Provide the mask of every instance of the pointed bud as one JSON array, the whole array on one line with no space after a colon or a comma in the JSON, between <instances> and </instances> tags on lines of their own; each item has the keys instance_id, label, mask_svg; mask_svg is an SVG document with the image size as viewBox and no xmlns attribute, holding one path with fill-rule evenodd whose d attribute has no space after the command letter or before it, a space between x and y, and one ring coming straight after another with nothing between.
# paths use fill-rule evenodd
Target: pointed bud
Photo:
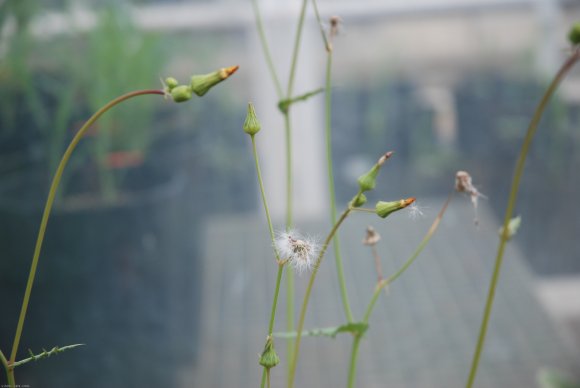
<instances>
[{"instance_id":1,"label":"pointed bud","mask_svg":"<svg viewBox=\"0 0 580 388\"><path fill-rule=\"evenodd\" d=\"M191 99L192 95L192 91L190 87L185 85L180 85L171 89L170 94L174 101L180 103L178 102L183 102L188 100Z\"/></svg>"},{"instance_id":2,"label":"pointed bud","mask_svg":"<svg viewBox=\"0 0 580 388\"><path fill-rule=\"evenodd\" d=\"M569 41L574 45L579 45L580 43L580 22L576 22L572 27L568 35Z\"/></svg>"},{"instance_id":3,"label":"pointed bud","mask_svg":"<svg viewBox=\"0 0 580 388\"><path fill-rule=\"evenodd\" d=\"M356 208L357 207L359 207L363 205L367 202L367 200L366 196L362 193L361 193L356 196L355 197L352 202L352 206Z\"/></svg>"},{"instance_id":4,"label":"pointed bud","mask_svg":"<svg viewBox=\"0 0 580 388\"><path fill-rule=\"evenodd\" d=\"M363 192L371 190L376 186L376 178L381 167L385 162L387 160L392 156L393 152L391 151L381 156L377 163L366 173L362 175L358 178L358 182L360 191Z\"/></svg>"},{"instance_id":5,"label":"pointed bud","mask_svg":"<svg viewBox=\"0 0 580 388\"><path fill-rule=\"evenodd\" d=\"M238 70L239 66L231 66L233 67L223 68L219 70L208 74L202 75L196 75L192 76L191 81L191 88L195 94L201 97L205 94L214 86L228 78Z\"/></svg>"},{"instance_id":6,"label":"pointed bud","mask_svg":"<svg viewBox=\"0 0 580 388\"><path fill-rule=\"evenodd\" d=\"M246 118L243 127L244 132L245 132L251 136L253 136L260 131L261 125L256 115L254 107L252 103L248 103L248 109Z\"/></svg>"},{"instance_id":7,"label":"pointed bud","mask_svg":"<svg viewBox=\"0 0 580 388\"><path fill-rule=\"evenodd\" d=\"M171 77L168 77L165 79L165 83L169 92L178 86L178 82L175 78Z\"/></svg>"},{"instance_id":8,"label":"pointed bud","mask_svg":"<svg viewBox=\"0 0 580 388\"><path fill-rule=\"evenodd\" d=\"M381 218L385 218L394 212L405 208L415 202L416 199L413 197L409 197L411 198L403 199L398 201L386 202L381 201L377 202L375 209L375 213Z\"/></svg>"},{"instance_id":9,"label":"pointed bud","mask_svg":"<svg viewBox=\"0 0 580 388\"><path fill-rule=\"evenodd\" d=\"M266 342L264 349L259 359L259 364L264 367L268 369L276 366L280 361L280 360L274 348L274 344L272 338L273 337L268 336Z\"/></svg>"}]
</instances>

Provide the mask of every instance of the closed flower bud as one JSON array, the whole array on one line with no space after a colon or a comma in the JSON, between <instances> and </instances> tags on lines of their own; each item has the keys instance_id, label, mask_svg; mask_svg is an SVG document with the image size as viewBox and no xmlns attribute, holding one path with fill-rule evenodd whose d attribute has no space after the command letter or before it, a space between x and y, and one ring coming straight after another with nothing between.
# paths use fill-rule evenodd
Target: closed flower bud
<instances>
[{"instance_id":1,"label":"closed flower bud","mask_svg":"<svg viewBox=\"0 0 580 388\"><path fill-rule=\"evenodd\" d=\"M191 88L194 93L200 97L204 95L214 86L223 81L229 77L236 72L239 66L231 66L233 67L224 68L208 74L202 75L196 75L192 76L191 81Z\"/></svg>"},{"instance_id":2,"label":"closed flower bud","mask_svg":"<svg viewBox=\"0 0 580 388\"><path fill-rule=\"evenodd\" d=\"M169 91L173 90L177 85L178 87L178 82L175 78L171 77L167 77L165 80L165 83Z\"/></svg>"},{"instance_id":3,"label":"closed flower bud","mask_svg":"<svg viewBox=\"0 0 580 388\"><path fill-rule=\"evenodd\" d=\"M366 196L362 193L361 193L356 196L355 197L352 202L352 206L356 208L357 207L359 207L363 205L367 202L367 200Z\"/></svg>"},{"instance_id":4,"label":"closed flower bud","mask_svg":"<svg viewBox=\"0 0 580 388\"><path fill-rule=\"evenodd\" d=\"M369 191L375 188L376 184L376 178L378 174L380 168L378 164L376 164L366 173L360 176L358 179L359 188L361 192Z\"/></svg>"},{"instance_id":5,"label":"closed flower bud","mask_svg":"<svg viewBox=\"0 0 580 388\"><path fill-rule=\"evenodd\" d=\"M248 110L246 118L243 127L244 132L245 132L251 136L253 136L260 131L261 125L257 118L253 104L249 102L248 106Z\"/></svg>"},{"instance_id":6,"label":"closed flower bud","mask_svg":"<svg viewBox=\"0 0 580 388\"><path fill-rule=\"evenodd\" d=\"M192 91L190 87L185 85L180 85L171 89L170 94L174 101L180 103L178 102L183 102L188 100L191 99L192 95Z\"/></svg>"},{"instance_id":7,"label":"closed flower bud","mask_svg":"<svg viewBox=\"0 0 580 388\"><path fill-rule=\"evenodd\" d=\"M573 25L568 35L568 37L570 41L573 45L579 45L580 43L580 22L579 22Z\"/></svg>"},{"instance_id":8,"label":"closed flower bud","mask_svg":"<svg viewBox=\"0 0 580 388\"><path fill-rule=\"evenodd\" d=\"M375 212L380 218L385 218L394 212L405 208L415 202L416 199L413 197L396 201L387 202L381 201L377 202L375 208Z\"/></svg>"},{"instance_id":9,"label":"closed flower bud","mask_svg":"<svg viewBox=\"0 0 580 388\"><path fill-rule=\"evenodd\" d=\"M376 185L376 178L381 167L385 162L387 160L392 156L393 152L391 151L381 156L377 163L366 173L360 176L358 179L359 188L361 192L369 191L373 189Z\"/></svg>"},{"instance_id":10,"label":"closed flower bud","mask_svg":"<svg viewBox=\"0 0 580 388\"><path fill-rule=\"evenodd\" d=\"M280 361L280 359L276 352L274 348L274 344L272 338L268 335L264 349L259 359L259 364L264 367L268 369L276 366Z\"/></svg>"}]
</instances>

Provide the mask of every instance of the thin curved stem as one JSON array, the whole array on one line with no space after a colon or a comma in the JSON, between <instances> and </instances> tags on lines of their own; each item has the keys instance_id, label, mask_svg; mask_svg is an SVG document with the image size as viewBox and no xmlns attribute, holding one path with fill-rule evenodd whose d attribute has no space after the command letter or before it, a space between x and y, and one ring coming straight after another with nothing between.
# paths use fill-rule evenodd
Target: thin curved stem
<instances>
[{"instance_id":1,"label":"thin curved stem","mask_svg":"<svg viewBox=\"0 0 580 388\"><path fill-rule=\"evenodd\" d=\"M371 300L368 305L363 318L363 323L368 323L372 312L380 294L383 289L391 284L403 274L417 258L424 249L436 231L447 208L453 196L453 191L448 197L426 234L413 253L401 267L392 275L386 279L378 283Z\"/></svg>"},{"instance_id":2,"label":"thin curved stem","mask_svg":"<svg viewBox=\"0 0 580 388\"><path fill-rule=\"evenodd\" d=\"M448 197L440 211L426 234L413 253L397 272L385 280L379 281L367 308L363 318L363 322L368 324L370 317L382 290L392 283L404 273L417 258L424 249L437 229L444 214L452 198L453 194L452 192ZM353 344L351 352L348 380L348 388L351 388L355 386L356 371L359 347L362 336L356 335L353 340Z\"/></svg>"},{"instance_id":3,"label":"thin curved stem","mask_svg":"<svg viewBox=\"0 0 580 388\"><path fill-rule=\"evenodd\" d=\"M297 30L296 32L293 51L289 76L287 88L287 97L288 99L292 98L292 95L297 64L301 38L303 30L307 0L303 0L301 7Z\"/></svg>"},{"instance_id":4,"label":"thin curved stem","mask_svg":"<svg viewBox=\"0 0 580 388\"><path fill-rule=\"evenodd\" d=\"M521 179L525 165L526 158L531 144L544 111L548 103L561 81L574 65L580 58L580 49L576 49L568 59L564 63L550 84L535 111L532 119L526 133L516 165L512 182L503 224L503 232L501 235L487 298L482 319L478 338L472 361L471 367L466 385L467 388L471 388L475 380L485 340L490 317L503 259L504 253L509 231L508 225L512 217Z\"/></svg>"},{"instance_id":5,"label":"thin curved stem","mask_svg":"<svg viewBox=\"0 0 580 388\"><path fill-rule=\"evenodd\" d=\"M341 225L353 209L349 206L342 214L329 233L316 260L315 264L306 289L301 309L296 332L297 333L294 345L294 354L290 365L289 376L289 388L293 387L300 345L304 324L305 316L314 282L322 260L331 241Z\"/></svg>"},{"instance_id":6,"label":"thin curved stem","mask_svg":"<svg viewBox=\"0 0 580 388\"><path fill-rule=\"evenodd\" d=\"M337 217L335 188L334 181L332 153L332 103L331 86L332 76L331 72L332 68L332 50L328 50L327 53L326 79L325 84L325 127L326 149L327 167L330 207L331 225L335 225ZM337 233L333 239L333 246L335 257L335 262L340 290L341 299L346 317L349 323L354 320L349 301L345 278L340 245L339 234ZM313 1L314 6L317 3Z\"/></svg>"},{"instance_id":7,"label":"thin curved stem","mask_svg":"<svg viewBox=\"0 0 580 388\"><path fill-rule=\"evenodd\" d=\"M283 92L282 87L275 68L269 48L264 30L263 23L260 11L258 5L257 0L252 0L252 3L254 10L256 22L256 26L258 30L260 40L269 71L276 89L277 95L280 100L283 96Z\"/></svg>"},{"instance_id":8,"label":"thin curved stem","mask_svg":"<svg viewBox=\"0 0 580 388\"><path fill-rule=\"evenodd\" d=\"M286 223L286 229L289 230L293 227L293 211L292 188L293 179L292 176L292 142L290 116L290 108L284 114L285 127L286 155L287 196ZM294 43L286 94L287 99L291 99L293 90L301 38L303 30L307 0L303 0L301 7ZM294 304L295 306L294 296L295 292L294 288L294 273L288 270L287 277L287 295L286 299L287 327L288 332L294 330ZM288 361L294 357L295 351L292 341L288 341L287 351Z\"/></svg>"},{"instance_id":9,"label":"thin curved stem","mask_svg":"<svg viewBox=\"0 0 580 388\"><path fill-rule=\"evenodd\" d=\"M52 181L42 217L31 266L26 286L24 297L13 344L10 359L11 364L15 361L22 332L32 289L34 282L42 246L48 221L54 201L57 190L65 168L74 150L90 126L102 115L117 104L134 97L142 95L164 95L164 91L160 90L140 90L131 92L116 98L108 103L100 109L84 124L73 138L65 152L58 166Z\"/></svg>"}]
</instances>

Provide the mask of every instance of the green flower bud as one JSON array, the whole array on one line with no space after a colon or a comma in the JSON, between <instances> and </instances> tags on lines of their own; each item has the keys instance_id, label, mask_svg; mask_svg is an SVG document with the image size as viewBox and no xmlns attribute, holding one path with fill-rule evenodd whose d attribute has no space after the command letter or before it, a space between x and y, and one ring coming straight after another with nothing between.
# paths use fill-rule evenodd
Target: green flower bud
<instances>
[{"instance_id":1,"label":"green flower bud","mask_svg":"<svg viewBox=\"0 0 580 388\"><path fill-rule=\"evenodd\" d=\"M195 94L201 97L209 91L212 87L226 79L236 72L239 66L231 66L233 67L224 68L208 74L202 75L196 75L192 76L191 81L191 88Z\"/></svg>"},{"instance_id":2,"label":"green flower bud","mask_svg":"<svg viewBox=\"0 0 580 388\"><path fill-rule=\"evenodd\" d=\"M167 77L165 80L165 83L168 89L168 91L170 91L176 87L178 86L178 82L175 78L171 77Z\"/></svg>"},{"instance_id":3,"label":"green flower bud","mask_svg":"<svg viewBox=\"0 0 580 388\"><path fill-rule=\"evenodd\" d=\"M185 85L181 85L174 87L170 92L171 96L175 102L183 102L188 100L191 99L192 95L192 91L190 87Z\"/></svg>"},{"instance_id":4,"label":"green flower bud","mask_svg":"<svg viewBox=\"0 0 580 388\"><path fill-rule=\"evenodd\" d=\"M246 118L243 127L244 132L252 136L259 132L261 128L261 125L256 115L253 104L249 102L248 106L248 110Z\"/></svg>"},{"instance_id":5,"label":"green flower bud","mask_svg":"<svg viewBox=\"0 0 580 388\"><path fill-rule=\"evenodd\" d=\"M359 187L361 192L369 191L375 188L376 184L376 178L378 174L380 167L376 164L366 173L360 176L357 181L358 181Z\"/></svg>"},{"instance_id":6,"label":"green flower bud","mask_svg":"<svg viewBox=\"0 0 580 388\"><path fill-rule=\"evenodd\" d=\"M580 22L576 22L572 27L568 35L568 37L570 41L573 45L577 45L580 44Z\"/></svg>"},{"instance_id":7,"label":"green flower bud","mask_svg":"<svg viewBox=\"0 0 580 388\"><path fill-rule=\"evenodd\" d=\"M274 348L274 344L272 338L273 337L268 336L264 349L259 359L259 364L264 367L268 369L274 367L279 364L280 360Z\"/></svg>"},{"instance_id":8,"label":"green flower bud","mask_svg":"<svg viewBox=\"0 0 580 388\"><path fill-rule=\"evenodd\" d=\"M367 202L367 200L366 196L362 193L360 193L353 198L352 205L354 207L359 207L363 205Z\"/></svg>"},{"instance_id":9,"label":"green flower bud","mask_svg":"<svg viewBox=\"0 0 580 388\"><path fill-rule=\"evenodd\" d=\"M391 151L381 156L377 163L366 173L360 176L357 181L358 181L359 187L361 192L371 191L376 185L376 178L381 167L385 162L387 160L392 156L393 152Z\"/></svg>"},{"instance_id":10,"label":"green flower bud","mask_svg":"<svg viewBox=\"0 0 580 388\"><path fill-rule=\"evenodd\" d=\"M378 201L375 207L375 212L380 218L385 218L394 212L405 208L415 202L416 199L414 197L410 197L410 198L389 202Z\"/></svg>"}]
</instances>

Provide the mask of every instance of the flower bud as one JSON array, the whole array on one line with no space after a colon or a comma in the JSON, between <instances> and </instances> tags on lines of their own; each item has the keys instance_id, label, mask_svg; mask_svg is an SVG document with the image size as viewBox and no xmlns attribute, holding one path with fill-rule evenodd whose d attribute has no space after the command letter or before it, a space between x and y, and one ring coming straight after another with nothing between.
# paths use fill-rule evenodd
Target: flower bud
<instances>
[{"instance_id":1,"label":"flower bud","mask_svg":"<svg viewBox=\"0 0 580 388\"><path fill-rule=\"evenodd\" d=\"M174 88L178 86L178 82L175 78L171 77L168 77L164 80L169 92L170 91L174 89Z\"/></svg>"},{"instance_id":2,"label":"flower bud","mask_svg":"<svg viewBox=\"0 0 580 388\"><path fill-rule=\"evenodd\" d=\"M245 132L251 136L253 136L260 131L261 125L256 115L254 107L252 103L248 103L248 110L246 118L243 127L244 132Z\"/></svg>"},{"instance_id":3,"label":"flower bud","mask_svg":"<svg viewBox=\"0 0 580 388\"><path fill-rule=\"evenodd\" d=\"M385 162L387 160L392 156L393 152L391 151L381 156L377 163L366 173L362 175L358 178L358 182L360 191L363 192L371 190L376 186L376 178L381 167Z\"/></svg>"},{"instance_id":4,"label":"flower bud","mask_svg":"<svg viewBox=\"0 0 580 388\"><path fill-rule=\"evenodd\" d=\"M354 208L359 207L363 205L367 202L367 200L366 196L362 193L359 194L353 198L352 205Z\"/></svg>"},{"instance_id":5,"label":"flower bud","mask_svg":"<svg viewBox=\"0 0 580 388\"><path fill-rule=\"evenodd\" d=\"M190 87L185 85L180 85L171 89L170 94L174 101L180 103L178 102L183 102L188 100L191 99L192 95L192 91Z\"/></svg>"},{"instance_id":6,"label":"flower bud","mask_svg":"<svg viewBox=\"0 0 580 388\"><path fill-rule=\"evenodd\" d=\"M195 75L191 77L191 88L194 93L200 97L207 93L211 88L229 77L236 72L239 66L231 66L233 67L224 68L208 74L202 75Z\"/></svg>"},{"instance_id":7,"label":"flower bud","mask_svg":"<svg viewBox=\"0 0 580 388\"><path fill-rule=\"evenodd\" d=\"M580 22L576 22L572 27L568 35L568 37L570 41L573 45L579 45L580 43Z\"/></svg>"},{"instance_id":8,"label":"flower bud","mask_svg":"<svg viewBox=\"0 0 580 388\"><path fill-rule=\"evenodd\" d=\"M376 178L378 174L380 168L378 164L375 164L368 172L360 176L358 179L359 188L361 192L369 191L375 188L376 184Z\"/></svg>"},{"instance_id":9,"label":"flower bud","mask_svg":"<svg viewBox=\"0 0 580 388\"><path fill-rule=\"evenodd\" d=\"M410 197L410 198L398 200L398 201L387 202L381 201L377 202L375 208L375 212L380 218L385 218L394 212L405 208L415 202L416 199L414 197Z\"/></svg>"},{"instance_id":10,"label":"flower bud","mask_svg":"<svg viewBox=\"0 0 580 388\"><path fill-rule=\"evenodd\" d=\"M274 344L271 336L268 336L266 342L264 349L259 359L259 364L264 367L268 369L276 366L280 361L279 357L276 352L274 348Z\"/></svg>"}]
</instances>

